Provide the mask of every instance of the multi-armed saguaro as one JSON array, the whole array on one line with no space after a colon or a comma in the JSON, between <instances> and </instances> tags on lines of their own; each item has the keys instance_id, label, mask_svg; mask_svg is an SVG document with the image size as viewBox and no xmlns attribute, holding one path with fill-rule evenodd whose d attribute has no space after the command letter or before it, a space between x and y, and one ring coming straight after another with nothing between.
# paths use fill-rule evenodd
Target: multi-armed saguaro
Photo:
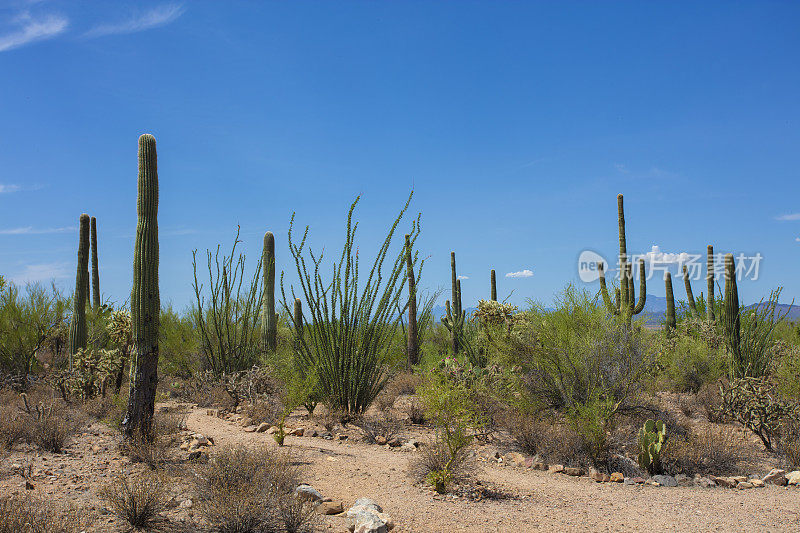
<instances>
[{"instance_id":1,"label":"multi-armed saguaro","mask_svg":"<svg viewBox=\"0 0 800 533\"><path fill-rule=\"evenodd\" d=\"M156 142L152 135L144 134L139 138L138 155L139 170L138 174L137 225L133 266L133 284L131 296L131 311L132 335L134 344L130 393L126 415L122 425L126 437L150 438L151 434L157 382L157 370L159 351L158 343L160 319L160 301L158 271L159 261L159 250L157 216L158 208L158 186Z\"/></svg>"},{"instance_id":2,"label":"multi-armed saguaro","mask_svg":"<svg viewBox=\"0 0 800 533\"><path fill-rule=\"evenodd\" d=\"M86 274L88 270L89 248L90 218L88 214L81 214L80 218L79 245L77 255L77 265L76 284L73 302L73 312L69 330L69 342L70 368L72 364L72 356L87 346L87 337L86 318L85 314L88 290L88 278Z\"/></svg>"},{"instance_id":3,"label":"multi-armed saguaro","mask_svg":"<svg viewBox=\"0 0 800 533\"><path fill-rule=\"evenodd\" d=\"M263 289L264 293L262 307L262 345L265 353L274 353L277 347L277 316L275 312L275 247L274 236L272 232L268 231L264 235L262 263Z\"/></svg>"},{"instance_id":4,"label":"multi-armed saguaro","mask_svg":"<svg viewBox=\"0 0 800 533\"><path fill-rule=\"evenodd\" d=\"M706 277L708 289L708 298L706 301L706 319L712 322L715 320L714 307L715 264L713 246L708 244L707 249L707 272ZM689 306L691 314L700 317L700 312L697 308L691 285L687 266L683 265L683 278ZM701 299L703 295L701 291Z\"/></svg>"},{"instance_id":5,"label":"multi-armed saguaro","mask_svg":"<svg viewBox=\"0 0 800 533\"><path fill-rule=\"evenodd\" d=\"M101 299L99 283L98 252L98 244L96 218L91 216L91 246L92 278L92 304L95 309L99 308L101 305Z\"/></svg>"},{"instance_id":6,"label":"multi-armed saguaro","mask_svg":"<svg viewBox=\"0 0 800 533\"><path fill-rule=\"evenodd\" d=\"M419 363L419 353L417 323L417 310L416 305L417 301L416 294L416 286L413 265L411 235L406 233L405 238L405 253L407 276L409 293L408 314L407 361L409 368Z\"/></svg>"},{"instance_id":7,"label":"multi-armed saguaro","mask_svg":"<svg viewBox=\"0 0 800 533\"><path fill-rule=\"evenodd\" d=\"M458 280L456 268L455 252L451 252L451 289L452 307L450 300L446 301L446 316L442 320L442 324L449 330L451 337L451 347L454 354L458 354L460 347L460 339L465 319L465 311L462 310L461 293L460 280Z\"/></svg>"},{"instance_id":8,"label":"multi-armed saguaro","mask_svg":"<svg viewBox=\"0 0 800 533\"><path fill-rule=\"evenodd\" d=\"M613 314L620 315L630 322L633 315L641 313L644 308L646 299L646 280L644 260L639 259L639 274L640 290L638 302L636 301L632 270L632 264L628 262L625 229L625 224L623 202L623 194L617 196L618 205L620 286L615 301L612 302L607 289L603 263L598 264L599 277L602 296L606 306Z\"/></svg>"}]
</instances>

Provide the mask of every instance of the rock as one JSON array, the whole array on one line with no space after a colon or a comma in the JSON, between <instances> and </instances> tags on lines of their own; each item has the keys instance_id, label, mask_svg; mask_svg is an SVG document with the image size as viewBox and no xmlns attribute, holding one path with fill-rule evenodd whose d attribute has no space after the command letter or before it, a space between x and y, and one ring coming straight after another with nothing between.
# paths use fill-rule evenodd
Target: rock
<instances>
[{"instance_id":1,"label":"rock","mask_svg":"<svg viewBox=\"0 0 800 533\"><path fill-rule=\"evenodd\" d=\"M793 471L786 475L787 479L787 484L790 485L796 485L800 484L800 471L795 470L797 471Z\"/></svg>"},{"instance_id":2,"label":"rock","mask_svg":"<svg viewBox=\"0 0 800 533\"><path fill-rule=\"evenodd\" d=\"M635 484L640 485L645 483L646 480L644 478L640 477L634 477L630 480Z\"/></svg>"},{"instance_id":3,"label":"rock","mask_svg":"<svg viewBox=\"0 0 800 533\"><path fill-rule=\"evenodd\" d=\"M674 476L677 483L681 486L689 486L694 484L694 483L693 479L688 476L684 474L678 474Z\"/></svg>"},{"instance_id":4,"label":"rock","mask_svg":"<svg viewBox=\"0 0 800 533\"><path fill-rule=\"evenodd\" d=\"M198 446L207 446L209 442L207 438L201 434L196 434L192 442L196 444Z\"/></svg>"},{"instance_id":5,"label":"rock","mask_svg":"<svg viewBox=\"0 0 800 533\"><path fill-rule=\"evenodd\" d=\"M268 423L262 422L256 427L255 432L260 433L266 432L270 427Z\"/></svg>"},{"instance_id":6,"label":"rock","mask_svg":"<svg viewBox=\"0 0 800 533\"><path fill-rule=\"evenodd\" d=\"M304 428L300 427L302 428L297 428L292 431L291 431L290 435L302 437L303 436L305 431Z\"/></svg>"},{"instance_id":7,"label":"rock","mask_svg":"<svg viewBox=\"0 0 800 533\"><path fill-rule=\"evenodd\" d=\"M609 481L612 482L616 483L620 483L624 482L624 475L620 472L615 472L610 475Z\"/></svg>"},{"instance_id":8,"label":"rock","mask_svg":"<svg viewBox=\"0 0 800 533\"><path fill-rule=\"evenodd\" d=\"M375 443L379 445L384 445L387 443L387 439L383 436L378 435L380 436L375 437Z\"/></svg>"},{"instance_id":9,"label":"rock","mask_svg":"<svg viewBox=\"0 0 800 533\"><path fill-rule=\"evenodd\" d=\"M25 489L28 490L34 490L35 488L34 484L31 481L27 480L25 482Z\"/></svg>"},{"instance_id":10,"label":"rock","mask_svg":"<svg viewBox=\"0 0 800 533\"><path fill-rule=\"evenodd\" d=\"M180 503L178 507L182 509L187 509L192 508L194 502L190 499L192 498L187 498Z\"/></svg>"},{"instance_id":11,"label":"rock","mask_svg":"<svg viewBox=\"0 0 800 533\"><path fill-rule=\"evenodd\" d=\"M391 447L397 447L401 446L402 442L399 438L396 437L391 439L386 443Z\"/></svg>"},{"instance_id":12,"label":"rock","mask_svg":"<svg viewBox=\"0 0 800 533\"><path fill-rule=\"evenodd\" d=\"M564 465L556 464L554 465L550 465L548 469L549 474L550 473L563 473L565 469Z\"/></svg>"},{"instance_id":13,"label":"rock","mask_svg":"<svg viewBox=\"0 0 800 533\"><path fill-rule=\"evenodd\" d=\"M321 502L316 508L317 513L324 515L335 515L344 512L344 507L342 502Z\"/></svg>"},{"instance_id":14,"label":"rock","mask_svg":"<svg viewBox=\"0 0 800 533\"><path fill-rule=\"evenodd\" d=\"M381 512L383 511L382 507L373 500L369 498L358 498L354 503L353 507L365 507L377 512Z\"/></svg>"},{"instance_id":15,"label":"rock","mask_svg":"<svg viewBox=\"0 0 800 533\"><path fill-rule=\"evenodd\" d=\"M307 436L312 437L317 437L319 433L318 432L316 429L312 429L311 431L306 433Z\"/></svg>"},{"instance_id":16,"label":"rock","mask_svg":"<svg viewBox=\"0 0 800 533\"><path fill-rule=\"evenodd\" d=\"M244 428L244 431L250 433L255 432L255 431L257 428L257 426L253 425L251 425Z\"/></svg>"},{"instance_id":17,"label":"rock","mask_svg":"<svg viewBox=\"0 0 800 533\"><path fill-rule=\"evenodd\" d=\"M526 459L524 455L518 452L510 452L505 455L504 460L505 462L514 466L525 466Z\"/></svg>"},{"instance_id":18,"label":"rock","mask_svg":"<svg viewBox=\"0 0 800 533\"><path fill-rule=\"evenodd\" d=\"M204 463L208 461L208 455L204 452L199 450L189 451L188 460L193 461Z\"/></svg>"},{"instance_id":19,"label":"rock","mask_svg":"<svg viewBox=\"0 0 800 533\"><path fill-rule=\"evenodd\" d=\"M383 512L381 507L375 502L367 498L360 498L347 512L347 518L349 526L349 530L355 533L386 533L394 527L393 519L387 514Z\"/></svg>"},{"instance_id":20,"label":"rock","mask_svg":"<svg viewBox=\"0 0 800 533\"><path fill-rule=\"evenodd\" d=\"M267 434L273 434L273 435L280 432L280 428L277 426L270 426L266 431Z\"/></svg>"},{"instance_id":21,"label":"rock","mask_svg":"<svg viewBox=\"0 0 800 533\"><path fill-rule=\"evenodd\" d=\"M180 449L184 451L185 451L189 449L189 443L187 442L183 442L182 444L181 442Z\"/></svg>"},{"instance_id":22,"label":"rock","mask_svg":"<svg viewBox=\"0 0 800 533\"><path fill-rule=\"evenodd\" d=\"M675 478L669 475L655 475L650 479L655 482L662 486L669 487L677 487L678 483Z\"/></svg>"},{"instance_id":23,"label":"rock","mask_svg":"<svg viewBox=\"0 0 800 533\"><path fill-rule=\"evenodd\" d=\"M302 501L319 502L323 500L321 493L309 485L305 484L300 484L295 490L295 497Z\"/></svg>"},{"instance_id":24,"label":"rock","mask_svg":"<svg viewBox=\"0 0 800 533\"><path fill-rule=\"evenodd\" d=\"M736 488L740 490L749 489L753 488L755 486L751 483L746 481L742 481L738 483Z\"/></svg>"},{"instance_id":25,"label":"rock","mask_svg":"<svg viewBox=\"0 0 800 533\"><path fill-rule=\"evenodd\" d=\"M779 469L773 469L766 475L761 479L766 483L772 484L780 486L787 486L788 481L785 470Z\"/></svg>"},{"instance_id":26,"label":"rock","mask_svg":"<svg viewBox=\"0 0 800 533\"><path fill-rule=\"evenodd\" d=\"M563 471L564 474L577 477L578 476L582 476L584 472L582 468L578 467L565 467Z\"/></svg>"},{"instance_id":27,"label":"rock","mask_svg":"<svg viewBox=\"0 0 800 533\"><path fill-rule=\"evenodd\" d=\"M711 480L721 487L728 488L734 488L737 483L732 478L724 477L713 476L709 476Z\"/></svg>"},{"instance_id":28,"label":"rock","mask_svg":"<svg viewBox=\"0 0 800 533\"><path fill-rule=\"evenodd\" d=\"M696 481L697 485L698 485L704 488L712 488L717 486L715 485L717 485L715 481L706 477L699 477Z\"/></svg>"},{"instance_id":29,"label":"rock","mask_svg":"<svg viewBox=\"0 0 800 533\"><path fill-rule=\"evenodd\" d=\"M589 477L596 482L601 483L610 481L610 476L597 470L592 468L589 473Z\"/></svg>"},{"instance_id":30,"label":"rock","mask_svg":"<svg viewBox=\"0 0 800 533\"><path fill-rule=\"evenodd\" d=\"M756 488L762 488L765 486L765 482L763 480L756 478L752 479L750 479L749 482L750 483Z\"/></svg>"},{"instance_id":31,"label":"rock","mask_svg":"<svg viewBox=\"0 0 800 533\"><path fill-rule=\"evenodd\" d=\"M412 444L414 443L409 442L405 442L401 447L402 450L412 452L417 450L417 447Z\"/></svg>"},{"instance_id":32,"label":"rock","mask_svg":"<svg viewBox=\"0 0 800 533\"><path fill-rule=\"evenodd\" d=\"M530 467L536 470L547 471L549 467L546 463L539 461L532 461L532 462Z\"/></svg>"},{"instance_id":33,"label":"rock","mask_svg":"<svg viewBox=\"0 0 800 533\"><path fill-rule=\"evenodd\" d=\"M348 437L348 435L340 433L339 432L336 436L336 439L342 441L347 439Z\"/></svg>"}]
</instances>

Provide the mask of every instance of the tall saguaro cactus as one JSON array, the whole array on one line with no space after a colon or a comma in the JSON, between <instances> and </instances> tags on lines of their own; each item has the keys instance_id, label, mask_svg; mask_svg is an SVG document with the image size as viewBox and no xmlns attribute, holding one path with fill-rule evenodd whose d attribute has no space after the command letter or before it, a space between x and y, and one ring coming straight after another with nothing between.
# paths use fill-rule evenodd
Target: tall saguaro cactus
<instances>
[{"instance_id":1,"label":"tall saguaro cactus","mask_svg":"<svg viewBox=\"0 0 800 533\"><path fill-rule=\"evenodd\" d=\"M692 289L687 266L683 265L682 271L685 288L687 294L687 298L690 311L694 316L699 314L697 309L695 300Z\"/></svg>"},{"instance_id":2,"label":"tall saguaro cactus","mask_svg":"<svg viewBox=\"0 0 800 533\"><path fill-rule=\"evenodd\" d=\"M460 347L460 338L463 328L465 317L465 313L462 309L460 282L457 276L455 252L451 252L451 292L452 306L450 300L446 301L446 316L442 320L443 325L449 330L451 337L451 347L453 354L458 354Z\"/></svg>"},{"instance_id":3,"label":"tall saguaro cactus","mask_svg":"<svg viewBox=\"0 0 800 533\"><path fill-rule=\"evenodd\" d=\"M644 308L646 300L646 282L645 267L643 259L639 259L639 281L640 285L638 302L636 301L632 270L632 264L628 262L627 251L626 233L623 202L623 195L619 193L617 197L618 207L618 214L620 282L619 295L612 303L607 287L605 277L604 266L601 262L598 267L602 296L605 304L609 311L615 315L620 315L629 322L633 316L641 313Z\"/></svg>"},{"instance_id":4,"label":"tall saguaro cactus","mask_svg":"<svg viewBox=\"0 0 800 533\"><path fill-rule=\"evenodd\" d=\"M708 296L706 304L707 306L707 319L712 322L715 320L714 311L714 296L715 274L715 267L713 246L709 244L707 247L707 284Z\"/></svg>"},{"instance_id":5,"label":"tall saguaro cactus","mask_svg":"<svg viewBox=\"0 0 800 533\"><path fill-rule=\"evenodd\" d=\"M419 363L419 353L417 323L417 307L416 286L413 265L411 235L406 233L405 238L405 255L409 295L408 314L407 353L408 368L410 368Z\"/></svg>"},{"instance_id":6,"label":"tall saguaro cactus","mask_svg":"<svg viewBox=\"0 0 800 533\"><path fill-rule=\"evenodd\" d=\"M303 337L303 320L302 303L300 299L296 298L294 302L294 309L293 318L294 326L296 330L298 339Z\"/></svg>"},{"instance_id":7,"label":"tall saguaro cactus","mask_svg":"<svg viewBox=\"0 0 800 533\"><path fill-rule=\"evenodd\" d=\"M496 277L496 274L494 269L491 270L490 278L491 290L490 289L491 299L493 301L497 301Z\"/></svg>"},{"instance_id":8,"label":"tall saguaro cactus","mask_svg":"<svg viewBox=\"0 0 800 533\"><path fill-rule=\"evenodd\" d=\"M275 312L275 247L274 236L272 232L267 231L264 236L262 262L263 289L264 293L262 307L262 345L265 353L274 353L277 347L277 316Z\"/></svg>"},{"instance_id":9,"label":"tall saguaro cactus","mask_svg":"<svg viewBox=\"0 0 800 533\"><path fill-rule=\"evenodd\" d=\"M158 378L157 369L159 350L160 301L158 271L159 261L159 250L157 217L158 207L158 184L156 142L152 135L146 134L139 137L138 150L138 175L137 224L133 268L133 284L131 298L132 335L134 344L131 383L127 412L122 424L126 437L150 438L152 434L152 423Z\"/></svg>"},{"instance_id":10,"label":"tall saguaro cactus","mask_svg":"<svg viewBox=\"0 0 800 533\"><path fill-rule=\"evenodd\" d=\"M99 282L98 251L97 226L95 217L91 217L91 246L92 278L92 304L95 309L99 308L101 305L101 300Z\"/></svg>"},{"instance_id":11,"label":"tall saguaro cactus","mask_svg":"<svg viewBox=\"0 0 800 533\"><path fill-rule=\"evenodd\" d=\"M88 290L88 278L85 274L88 270L89 248L90 218L88 214L81 214L79 221L79 244L77 254L77 265L76 284L73 302L73 311L69 329L69 342L70 370L72 366L72 357L78 350L87 347L86 306Z\"/></svg>"},{"instance_id":12,"label":"tall saguaro cactus","mask_svg":"<svg viewBox=\"0 0 800 533\"><path fill-rule=\"evenodd\" d=\"M734 258L732 254L725 254L725 286L723 322L723 328L726 338L726 343L733 357L733 363L732 367L735 378L745 377L750 369L743 360L741 349L741 333L740 324L741 318Z\"/></svg>"},{"instance_id":13,"label":"tall saguaro cactus","mask_svg":"<svg viewBox=\"0 0 800 533\"><path fill-rule=\"evenodd\" d=\"M666 331L668 334L676 328L675 302L674 297L671 273L666 272L664 277L665 281L666 301L666 322L665 320Z\"/></svg>"}]
</instances>

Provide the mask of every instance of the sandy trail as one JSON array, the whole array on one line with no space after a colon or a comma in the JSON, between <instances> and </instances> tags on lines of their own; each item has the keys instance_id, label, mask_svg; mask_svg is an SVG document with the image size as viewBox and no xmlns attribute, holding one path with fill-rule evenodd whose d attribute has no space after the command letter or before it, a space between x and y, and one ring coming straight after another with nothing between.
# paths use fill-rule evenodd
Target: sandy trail
<instances>
[{"instance_id":1,"label":"sandy trail","mask_svg":"<svg viewBox=\"0 0 800 533\"><path fill-rule=\"evenodd\" d=\"M769 486L765 488L740 491L720 488L706 489L695 487L662 488L647 486L634 487L617 484L598 484L585 477L577 478L526 469L483 463L477 477L514 496L504 499L480 501L443 499L412 483L407 474L408 464L414 453L358 442L325 440L318 437L286 437L286 446L296 452L307 470L307 482L326 496L349 505L358 497L372 497L394 518L398 532L432 532L619 531L637 531L648 529L681 531L800 531L800 489ZM205 409L192 409L186 423L190 430L212 436L217 446L240 445L276 445L270 434L247 432L237 424L208 415ZM333 531L343 530L345 521L340 517L327 517L326 522Z\"/></svg>"}]
</instances>

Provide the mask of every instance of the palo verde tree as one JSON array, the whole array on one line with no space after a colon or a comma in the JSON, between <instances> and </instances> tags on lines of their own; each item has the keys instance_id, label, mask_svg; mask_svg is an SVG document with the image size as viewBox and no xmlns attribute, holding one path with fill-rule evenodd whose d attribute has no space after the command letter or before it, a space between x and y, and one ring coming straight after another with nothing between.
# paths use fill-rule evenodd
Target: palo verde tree
<instances>
[{"instance_id":1,"label":"palo verde tree","mask_svg":"<svg viewBox=\"0 0 800 533\"><path fill-rule=\"evenodd\" d=\"M152 423L158 378L157 373L159 350L160 301L158 272L159 258L158 225L157 221L158 203L158 186L156 141L152 135L146 134L139 137L138 156L138 177L137 222L133 266L133 283L131 295L131 321L133 344L131 385L127 409L122 425L126 437L150 438L152 434Z\"/></svg>"},{"instance_id":2,"label":"palo verde tree","mask_svg":"<svg viewBox=\"0 0 800 533\"><path fill-rule=\"evenodd\" d=\"M323 253L317 254L307 247L308 226L299 243L293 240L294 213L289 228L289 249L295 262L301 291L308 306L304 328L294 327L297 364L316 373L316 392L330 407L351 415L363 413L382 389L388 376L386 368L393 337L407 305L400 305L404 287L408 248L413 246L419 233L419 216L412 224L408 242L392 257L390 253L393 236L411 201L413 191L395 219L379 249L365 280L361 275L359 255L355 240L358 224L352 219L360 197L353 202L347 215L345 243L339 260L333 263L331 277L327 280L322 277ZM281 281L282 304L288 313L296 299L294 286L290 286L292 299L288 298Z\"/></svg>"}]
</instances>

